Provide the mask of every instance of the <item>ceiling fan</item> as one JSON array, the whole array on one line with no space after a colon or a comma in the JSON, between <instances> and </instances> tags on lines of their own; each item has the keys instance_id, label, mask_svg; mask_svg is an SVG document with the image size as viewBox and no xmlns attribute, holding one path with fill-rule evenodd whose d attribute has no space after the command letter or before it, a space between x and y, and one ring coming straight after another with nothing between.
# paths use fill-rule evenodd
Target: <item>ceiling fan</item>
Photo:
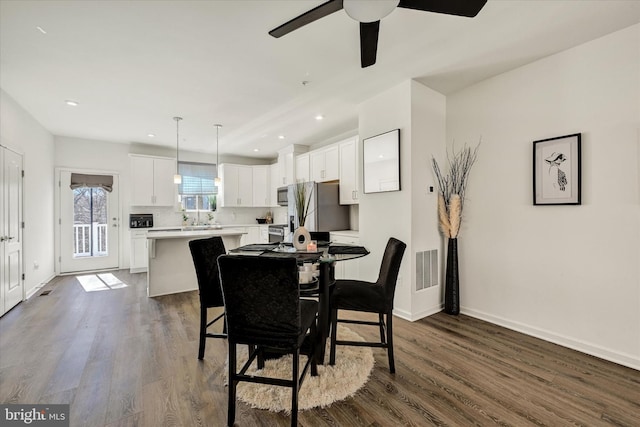
<instances>
[{"instance_id":1,"label":"ceiling fan","mask_svg":"<svg viewBox=\"0 0 640 427\"><path fill-rule=\"evenodd\" d=\"M271 36L278 38L306 25L331 14L344 8L349 16L360 23L360 35L361 67L364 68L375 64L376 58L380 20L389 14L397 7L437 13L470 17L476 16L488 0L330 0L322 4L270 31Z\"/></svg>"}]
</instances>

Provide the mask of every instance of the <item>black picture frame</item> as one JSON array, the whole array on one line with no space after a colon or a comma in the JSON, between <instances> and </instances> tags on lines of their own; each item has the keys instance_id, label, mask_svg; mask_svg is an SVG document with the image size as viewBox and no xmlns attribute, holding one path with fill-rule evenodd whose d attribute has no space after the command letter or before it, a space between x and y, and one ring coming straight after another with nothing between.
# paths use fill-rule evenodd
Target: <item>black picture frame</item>
<instances>
[{"instance_id":1,"label":"black picture frame","mask_svg":"<svg viewBox=\"0 0 640 427\"><path fill-rule=\"evenodd\" d=\"M581 132L542 140L533 141L533 205L581 205Z\"/></svg>"},{"instance_id":2,"label":"black picture frame","mask_svg":"<svg viewBox=\"0 0 640 427\"><path fill-rule=\"evenodd\" d=\"M365 194L384 192L401 191L400 168L400 129L395 129L384 133L364 139L363 144L363 190Z\"/></svg>"}]
</instances>

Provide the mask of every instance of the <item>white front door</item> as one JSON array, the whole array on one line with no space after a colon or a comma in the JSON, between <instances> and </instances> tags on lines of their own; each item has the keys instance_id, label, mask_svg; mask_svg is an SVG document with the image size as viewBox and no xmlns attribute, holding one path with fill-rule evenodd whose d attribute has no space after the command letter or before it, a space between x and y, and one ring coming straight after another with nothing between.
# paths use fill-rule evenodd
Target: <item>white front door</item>
<instances>
[{"instance_id":1,"label":"white front door","mask_svg":"<svg viewBox=\"0 0 640 427\"><path fill-rule=\"evenodd\" d=\"M22 165L23 161L21 155L3 147L0 147L0 163L1 167L0 174L1 179L0 184L0 258L2 262L2 269L0 273L0 315L4 314L24 299L24 282L22 276L22 194L23 188Z\"/></svg>"},{"instance_id":2,"label":"white front door","mask_svg":"<svg viewBox=\"0 0 640 427\"><path fill-rule=\"evenodd\" d=\"M59 198L60 254L59 258L60 266L59 273L65 273L106 269L119 268L119 245L118 241L119 231L118 180L118 175L101 173L99 175L113 175L113 190L109 192L101 188L83 187L74 189L70 188L72 170L60 170L59 179Z\"/></svg>"}]
</instances>

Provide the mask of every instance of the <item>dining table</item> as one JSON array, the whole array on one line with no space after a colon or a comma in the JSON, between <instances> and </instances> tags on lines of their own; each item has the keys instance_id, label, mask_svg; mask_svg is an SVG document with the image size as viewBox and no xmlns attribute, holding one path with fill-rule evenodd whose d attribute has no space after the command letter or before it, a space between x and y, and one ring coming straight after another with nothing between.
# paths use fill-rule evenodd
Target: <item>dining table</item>
<instances>
[{"instance_id":1,"label":"dining table","mask_svg":"<svg viewBox=\"0 0 640 427\"><path fill-rule=\"evenodd\" d=\"M296 250L290 243L280 243L258 244L245 245L229 251L230 254L278 258L285 257L295 257L298 265L302 266L306 263L317 265L318 273L316 278L308 283L300 283L300 294L301 298L318 297L318 308L316 354L316 360L318 364L324 364L324 359L326 344L330 331L330 302L331 292L335 283L335 263L362 257L368 255L369 251L363 246L326 242L326 244L318 244L316 250L306 251Z\"/></svg>"}]
</instances>

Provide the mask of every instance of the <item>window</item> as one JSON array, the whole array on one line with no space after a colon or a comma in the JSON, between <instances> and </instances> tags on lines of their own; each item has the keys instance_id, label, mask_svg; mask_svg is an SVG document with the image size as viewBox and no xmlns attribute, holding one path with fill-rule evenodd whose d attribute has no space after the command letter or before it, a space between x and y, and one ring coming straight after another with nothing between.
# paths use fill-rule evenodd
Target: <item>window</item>
<instances>
[{"instance_id":1,"label":"window","mask_svg":"<svg viewBox=\"0 0 640 427\"><path fill-rule=\"evenodd\" d=\"M215 164L188 162L178 162L178 169L179 173L182 177L182 182L179 186L178 191L182 208L186 211L204 210L209 211L216 211L216 197L218 190L214 183L216 175L217 169Z\"/></svg>"}]
</instances>

